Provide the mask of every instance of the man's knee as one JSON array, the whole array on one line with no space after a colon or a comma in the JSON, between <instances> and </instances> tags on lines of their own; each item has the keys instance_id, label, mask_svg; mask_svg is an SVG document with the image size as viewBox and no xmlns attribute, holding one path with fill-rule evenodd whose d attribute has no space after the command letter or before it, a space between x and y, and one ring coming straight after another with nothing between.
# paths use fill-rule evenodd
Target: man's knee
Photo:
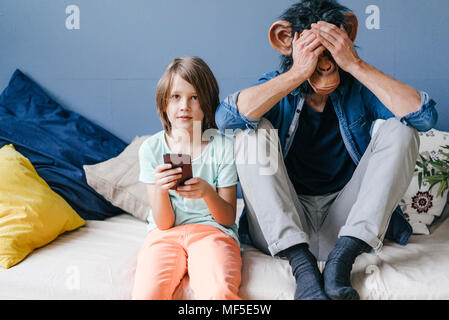
<instances>
[{"instance_id":1,"label":"man's knee","mask_svg":"<svg viewBox=\"0 0 449 320\"><path fill-rule=\"evenodd\" d=\"M274 128L270 121L262 117L256 130L241 130L235 133L234 149L236 165L238 170L245 168L249 165L255 165L260 168L259 174L264 175L272 175L277 172L280 156L281 149L279 141L278 130Z\"/></svg>"},{"instance_id":2,"label":"man's knee","mask_svg":"<svg viewBox=\"0 0 449 320\"><path fill-rule=\"evenodd\" d=\"M272 124L269 120L265 118L261 118L256 130L252 129L239 129L235 131L235 139L236 143L240 143L244 142L248 140L265 139L273 138L270 134L273 130L277 135L277 129L274 128Z\"/></svg>"},{"instance_id":3,"label":"man's knee","mask_svg":"<svg viewBox=\"0 0 449 320\"><path fill-rule=\"evenodd\" d=\"M258 126L258 129L274 129L273 125L272 124L269 120L265 118L261 118Z\"/></svg>"},{"instance_id":4,"label":"man's knee","mask_svg":"<svg viewBox=\"0 0 449 320\"><path fill-rule=\"evenodd\" d=\"M417 156L419 152L419 148L420 142L419 135L416 129L410 126L407 126L395 118L389 118L379 129L381 134L379 138L395 147L400 154L404 154L409 153Z\"/></svg>"}]
</instances>

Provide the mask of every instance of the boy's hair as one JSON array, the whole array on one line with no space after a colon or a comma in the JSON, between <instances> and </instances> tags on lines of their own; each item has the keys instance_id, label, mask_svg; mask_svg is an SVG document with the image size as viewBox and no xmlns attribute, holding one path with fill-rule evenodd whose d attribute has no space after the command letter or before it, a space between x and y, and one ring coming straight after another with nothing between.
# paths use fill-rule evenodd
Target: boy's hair
<instances>
[{"instance_id":1,"label":"boy's hair","mask_svg":"<svg viewBox=\"0 0 449 320\"><path fill-rule=\"evenodd\" d=\"M188 82L195 88L200 106L204 114L202 126L202 131L211 128L217 128L215 121L215 112L219 104L219 89L218 84L212 72L206 63L200 57L181 57L175 59L167 68L158 83L156 91L156 100L157 110L162 123L163 127L166 132L170 132L171 125L167 116L166 111L169 95L171 91L173 79L176 74Z\"/></svg>"}]
</instances>

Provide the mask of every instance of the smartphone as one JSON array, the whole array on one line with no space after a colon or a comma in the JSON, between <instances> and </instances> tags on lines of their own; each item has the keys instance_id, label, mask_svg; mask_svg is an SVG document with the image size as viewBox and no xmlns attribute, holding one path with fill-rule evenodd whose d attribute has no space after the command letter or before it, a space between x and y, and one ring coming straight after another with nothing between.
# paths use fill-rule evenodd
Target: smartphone
<instances>
[{"instance_id":1,"label":"smartphone","mask_svg":"<svg viewBox=\"0 0 449 320\"><path fill-rule=\"evenodd\" d=\"M192 172L191 159L190 155L182 154L172 154L168 153L163 155L164 161L164 163L168 163L172 164L172 169L175 168L181 167L182 169L182 176L181 178L176 185L169 189L174 190L176 190L179 185L183 186L185 181L193 177Z\"/></svg>"}]
</instances>

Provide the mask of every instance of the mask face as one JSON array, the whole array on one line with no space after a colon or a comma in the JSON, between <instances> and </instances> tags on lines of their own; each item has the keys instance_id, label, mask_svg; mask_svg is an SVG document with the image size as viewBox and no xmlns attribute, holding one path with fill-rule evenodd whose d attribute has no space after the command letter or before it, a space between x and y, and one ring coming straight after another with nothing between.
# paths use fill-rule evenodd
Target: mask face
<instances>
[{"instance_id":1,"label":"mask face","mask_svg":"<svg viewBox=\"0 0 449 320\"><path fill-rule=\"evenodd\" d=\"M312 75L308 80L310 85L316 93L323 95L327 95L334 91L338 87L340 83L340 76L338 71L338 67L329 52L326 50L319 58L315 72Z\"/></svg>"},{"instance_id":2,"label":"mask face","mask_svg":"<svg viewBox=\"0 0 449 320\"><path fill-rule=\"evenodd\" d=\"M308 89L313 89L314 92L323 95L328 95L334 91L340 84L340 77L339 68L329 51L325 50L319 57L315 71L305 84L309 84L306 86L302 86ZM271 46L285 57L291 59L284 61L289 61L286 66L290 67L292 62L291 58L292 46L292 25L289 21L283 20L278 20L270 27L269 34L269 38ZM346 12L344 15L344 20L346 31L350 39L354 42L356 38L358 25L357 17L352 12ZM312 92L307 92L308 94Z\"/></svg>"}]
</instances>

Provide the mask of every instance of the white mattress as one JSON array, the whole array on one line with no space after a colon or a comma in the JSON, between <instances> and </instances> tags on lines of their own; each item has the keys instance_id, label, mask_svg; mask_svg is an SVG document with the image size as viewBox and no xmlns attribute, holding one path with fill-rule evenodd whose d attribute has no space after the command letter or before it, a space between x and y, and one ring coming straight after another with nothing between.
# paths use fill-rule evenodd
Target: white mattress
<instances>
[{"instance_id":1,"label":"white mattress","mask_svg":"<svg viewBox=\"0 0 449 320\"><path fill-rule=\"evenodd\" d=\"M8 270L0 268L0 299L130 299L137 254L146 233L146 224L129 215L124 214L102 221L88 221L85 226L75 231L64 234L48 245L35 251L22 262ZM363 299L449 299L449 218L433 228L431 236L413 236L409 244L403 247L387 242L380 255L364 254L358 258L354 267L352 277L353 284ZM244 246L243 257L243 280L239 294L245 299L292 299L295 288L295 283L287 261L265 255L252 247ZM175 299L193 299L186 277L176 291ZM238 205L241 211L242 203L240 199Z\"/></svg>"}]
</instances>

